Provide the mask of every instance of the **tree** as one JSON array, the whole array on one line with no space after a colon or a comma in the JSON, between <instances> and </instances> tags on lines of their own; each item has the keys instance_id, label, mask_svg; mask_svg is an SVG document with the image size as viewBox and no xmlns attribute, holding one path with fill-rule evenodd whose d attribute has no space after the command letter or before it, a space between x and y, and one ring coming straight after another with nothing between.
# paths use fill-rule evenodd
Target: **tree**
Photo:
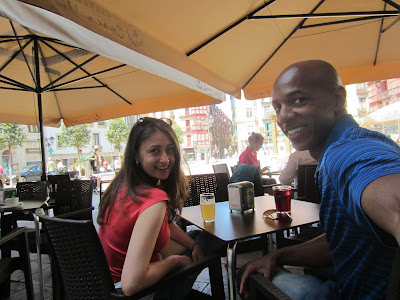
<instances>
[{"instance_id":1,"label":"tree","mask_svg":"<svg viewBox=\"0 0 400 300\"><path fill-rule=\"evenodd\" d=\"M173 129L177 137L179 144L182 144L183 143L182 130L175 122L172 126Z\"/></svg>"},{"instance_id":2,"label":"tree","mask_svg":"<svg viewBox=\"0 0 400 300\"><path fill-rule=\"evenodd\" d=\"M118 148L120 161L122 161L121 158L121 143L126 142L128 138L129 134L129 129L127 123L121 118L117 118L109 121L109 125L106 134L106 139L112 144L117 146Z\"/></svg>"},{"instance_id":3,"label":"tree","mask_svg":"<svg viewBox=\"0 0 400 300\"><path fill-rule=\"evenodd\" d=\"M7 147L9 155L8 163L8 167L10 171L10 183L13 187L13 179L12 168L13 164L12 159L12 149L22 145L26 138L26 134L23 131L23 127L17 124L0 123L0 149Z\"/></svg>"},{"instance_id":4,"label":"tree","mask_svg":"<svg viewBox=\"0 0 400 300\"><path fill-rule=\"evenodd\" d=\"M76 149L78 158L77 161L79 161L79 149L90 143L91 133L85 124L68 127L66 127L62 121L61 128L59 139L59 143L64 147L73 147Z\"/></svg>"}]
</instances>

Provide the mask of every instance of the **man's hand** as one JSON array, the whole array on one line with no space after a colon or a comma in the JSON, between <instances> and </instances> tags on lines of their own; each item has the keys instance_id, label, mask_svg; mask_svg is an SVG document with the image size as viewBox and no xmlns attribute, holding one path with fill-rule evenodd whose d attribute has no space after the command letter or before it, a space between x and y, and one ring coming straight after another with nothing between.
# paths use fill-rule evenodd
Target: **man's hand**
<instances>
[{"instance_id":1,"label":"man's hand","mask_svg":"<svg viewBox=\"0 0 400 300\"><path fill-rule=\"evenodd\" d=\"M270 170L270 168L271 167L267 166L261 169L261 173L263 173Z\"/></svg>"},{"instance_id":2,"label":"man's hand","mask_svg":"<svg viewBox=\"0 0 400 300\"><path fill-rule=\"evenodd\" d=\"M248 293L247 282L249 276L253 273L260 273L265 277L269 279L276 273L278 266L278 256L275 251L269 254L252 262L248 264L242 276L241 280L239 293L246 298L248 297Z\"/></svg>"}]
</instances>

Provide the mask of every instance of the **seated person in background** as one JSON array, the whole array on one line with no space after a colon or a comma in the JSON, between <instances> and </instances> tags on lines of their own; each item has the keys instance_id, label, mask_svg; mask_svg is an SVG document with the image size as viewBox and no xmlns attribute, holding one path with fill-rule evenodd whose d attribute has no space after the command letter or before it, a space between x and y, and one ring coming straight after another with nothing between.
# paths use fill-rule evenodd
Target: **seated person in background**
<instances>
[{"instance_id":1,"label":"seated person in background","mask_svg":"<svg viewBox=\"0 0 400 300\"><path fill-rule=\"evenodd\" d=\"M241 154L239 158L239 164L243 164L259 166L259 162L257 158L257 152L262 146L264 142L264 138L261 134L253 132L252 133L248 139L249 145ZM269 170L270 168L271 167L267 166L261 169L261 173L265 173L264 172Z\"/></svg>"},{"instance_id":2,"label":"seated person in background","mask_svg":"<svg viewBox=\"0 0 400 300\"><path fill-rule=\"evenodd\" d=\"M346 110L346 91L336 70L329 63L318 60L298 62L287 67L277 78L272 88L272 104L277 116L277 123L296 150L302 151L307 150L319 162L317 170L317 187L321 196L320 213L320 221L326 233L314 239L298 245L278 249L261 258L250 263L241 269L238 275L241 296L247 297L247 280L250 273L257 272L268 278L293 299L384 299L386 295L394 257L400 243L400 147L388 137L381 133L361 128ZM322 279L311 275L292 274L280 268L285 265L312 267L333 267L333 276Z\"/></svg>"},{"instance_id":3,"label":"seated person in background","mask_svg":"<svg viewBox=\"0 0 400 300\"><path fill-rule=\"evenodd\" d=\"M297 176L298 166L301 165L305 165L318 164L318 162L312 157L311 156L308 150L304 150L306 151L296 151L291 154L290 154L287 165L286 166L281 172L279 179L280 183L287 185L291 185L294 181L294 187L297 188Z\"/></svg>"},{"instance_id":4,"label":"seated person in background","mask_svg":"<svg viewBox=\"0 0 400 300\"><path fill-rule=\"evenodd\" d=\"M186 265L201 258L203 253L199 245L185 232L173 222L188 195L187 187L188 183L181 166L181 159L179 143L171 126L163 120L151 118L142 118L132 127L127 144L121 169L105 191L100 203L98 217L100 239L109 264L110 270L116 287L122 287L124 294L130 296L160 281L166 274L175 269ZM193 276L184 281L156 292L156 299L184 299L191 290L192 285L197 277Z\"/></svg>"}]
</instances>

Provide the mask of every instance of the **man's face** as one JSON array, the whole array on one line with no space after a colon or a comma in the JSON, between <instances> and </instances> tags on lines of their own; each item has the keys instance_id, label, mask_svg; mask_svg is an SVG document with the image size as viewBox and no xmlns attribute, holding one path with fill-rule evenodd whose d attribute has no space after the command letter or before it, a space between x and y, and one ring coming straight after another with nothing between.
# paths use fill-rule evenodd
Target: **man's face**
<instances>
[{"instance_id":1,"label":"man's face","mask_svg":"<svg viewBox=\"0 0 400 300\"><path fill-rule=\"evenodd\" d=\"M300 151L317 149L321 150L329 133L335 124L334 107L334 102L332 98L333 91L329 91L322 83L313 72L302 70L302 68L292 68L284 72L275 82L272 94L272 103L277 115L277 123L282 130L289 139L295 149Z\"/></svg>"}]
</instances>

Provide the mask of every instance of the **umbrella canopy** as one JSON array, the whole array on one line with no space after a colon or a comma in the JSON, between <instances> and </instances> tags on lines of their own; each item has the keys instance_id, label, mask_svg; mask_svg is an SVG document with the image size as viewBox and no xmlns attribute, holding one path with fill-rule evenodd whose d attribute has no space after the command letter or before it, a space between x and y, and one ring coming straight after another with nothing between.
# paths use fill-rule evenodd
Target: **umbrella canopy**
<instances>
[{"instance_id":1,"label":"umbrella canopy","mask_svg":"<svg viewBox=\"0 0 400 300\"><path fill-rule=\"evenodd\" d=\"M0 14L6 17L0 17L0 122L6 123L39 125L42 151L43 173L46 169L44 153L43 126L59 126L61 119L68 126L110 119L118 117L185 107L219 103L225 98L223 93L194 78L100 36L66 19L44 10L17 1L4 0L0 1ZM145 66L147 71L142 71L141 66Z\"/></svg>"},{"instance_id":2,"label":"umbrella canopy","mask_svg":"<svg viewBox=\"0 0 400 300\"><path fill-rule=\"evenodd\" d=\"M0 122L27 124L39 124L37 101L37 95L42 97L43 126L59 126L61 118L67 126L110 119L118 117L192 106L220 103L224 98L224 94L210 87L193 78L110 41L58 16L27 5L25 10L14 6L20 2L13 1L7 8L7 0L0 2L0 12L6 13L8 17L18 20L23 26L0 16L0 94L1 98ZM119 61L98 54L102 48L113 54ZM140 65L147 65L147 69L159 74L153 74L140 69ZM47 31L50 35L41 34L31 28ZM165 79L169 75L181 84ZM68 44L62 41L73 42Z\"/></svg>"},{"instance_id":3,"label":"umbrella canopy","mask_svg":"<svg viewBox=\"0 0 400 300\"><path fill-rule=\"evenodd\" d=\"M268 0L236 1L226 0L182 1L174 0L157 2L137 0L102 1L90 0L81 1L23 0L63 16L95 32L134 50L193 76L239 99L242 88L247 99L256 99L269 96L275 78L288 65L301 60L318 59L330 62L339 72L345 84L400 77L400 43L399 0Z\"/></svg>"},{"instance_id":4,"label":"umbrella canopy","mask_svg":"<svg viewBox=\"0 0 400 300\"><path fill-rule=\"evenodd\" d=\"M396 102L394 103L386 106L371 113L366 116L360 121L361 125L365 125L364 126L376 124L388 122L399 121L400 119L400 102Z\"/></svg>"}]
</instances>

